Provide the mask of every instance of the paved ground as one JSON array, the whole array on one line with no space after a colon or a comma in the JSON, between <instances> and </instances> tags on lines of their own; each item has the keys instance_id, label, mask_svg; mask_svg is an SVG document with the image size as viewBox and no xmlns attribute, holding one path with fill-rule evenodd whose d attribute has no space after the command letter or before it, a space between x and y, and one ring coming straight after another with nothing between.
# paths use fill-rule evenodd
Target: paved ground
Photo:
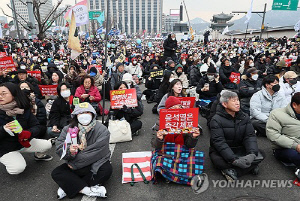
<instances>
[{"instance_id":1,"label":"paved ground","mask_svg":"<svg viewBox=\"0 0 300 201\"><path fill-rule=\"evenodd\" d=\"M140 201L159 200L163 201L168 200L231 200L237 197L248 196L256 196L266 198L273 200L300 200L300 187L294 186L287 188L268 188L259 186L254 188L249 187L247 188L221 188L224 184L224 179L219 172L214 169L208 156L209 140L209 132L206 126L206 120L202 118L199 119L199 123L204 129L204 134L199 140L196 149L204 151L206 155L205 166L205 172L209 175L210 184L209 189L204 193L197 195L193 193L190 187L174 184L167 184L163 182L156 185L150 184L139 183L132 187L128 184L122 184L121 155L123 152L144 151L148 151L152 150L150 143L152 136L150 128L153 126L158 116L151 113L153 104L148 104L144 102L145 107L144 114L141 119L143 123L143 128L140 136L134 137L132 142L116 144L112 157L113 174L111 178L105 186L109 194L107 200L121 201L142 200ZM54 159L49 162L36 162L33 158L33 154L24 154L28 166L23 174L16 176L12 176L7 174L4 167L0 164L0 201L52 201L56 200L56 192L58 187L51 178L51 171L57 166L63 162L55 155L54 146L49 154L53 155ZM295 177L292 171L285 167L274 159L272 155L271 146L270 142L263 137L258 139L260 149L264 150L267 156L260 166L260 174L257 176L248 175L241 178L243 182L258 180L293 180ZM72 200L76 201L83 200L97 200L93 198L89 198L79 195ZM213 182L220 180L222 185L214 187ZM66 198L63 200L70 200Z\"/></svg>"}]
</instances>

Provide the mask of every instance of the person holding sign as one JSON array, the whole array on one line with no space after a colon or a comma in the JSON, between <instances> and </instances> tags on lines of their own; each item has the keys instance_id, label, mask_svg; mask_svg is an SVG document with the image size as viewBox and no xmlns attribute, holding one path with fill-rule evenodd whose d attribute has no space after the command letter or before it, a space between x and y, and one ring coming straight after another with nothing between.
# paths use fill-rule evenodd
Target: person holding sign
<instances>
[{"instance_id":1,"label":"person holding sign","mask_svg":"<svg viewBox=\"0 0 300 201\"><path fill-rule=\"evenodd\" d=\"M71 94L70 87L66 83L62 83L58 85L57 90L58 98L54 101L50 111L49 120L47 131L48 135L53 138L57 137L60 135L61 129L65 126L69 124L71 117L71 112L74 107L73 103L75 102L72 95ZM79 103L79 99L78 101L77 105Z\"/></svg>"},{"instance_id":2,"label":"person holding sign","mask_svg":"<svg viewBox=\"0 0 300 201\"><path fill-rule=\"evenodd\" d=\"M130 125L132 135L136 135L139 133L137 133L142 127L142 122L137 118L140 117L143 113L143 106L142 101L138 99L138 105L139 106L130 108L125 105L120 109L111 109L112 113L109 113L108 119L111 118L118 119L120 120L124 118ZM115 87L115 90L121 90L128 89L128 86L126 82L122 81L123 82L118 82Z\"/></svg>"},{"instance_id":3,"label":"person holding sign","mask_svg":"<svg viewBox=\"0 0 300 201\"><path fill-rule=\"evenodd\" d=\"M51 147L51 142L46 140L36 139L39 133L39 123L35 116L32 113L30 109L30 101L16 84L8 82L0 85L0 154L0 162L5 166L8 173L14 175L22 173L26 167L26 163L21 153L25 153L44 152L48 151Z\"/></svg>"},{"instance_id":4,"label":"person holding sign","mask_svg":"<svg viewBox=\"0 0 300 201\"><path fill-rule=\"evenodd\" d=\"M67 162L53 169L51 176L54 181L58 184L59 188L57 192L59 200L65 197L74 198L79 193L89 196L100 197L106 197L106 190L104 186L100 186L109 179L112 173L112 167L110 161L111 154L109 148L109 142L110 134L107 128L98 121L96 120L97 114L91 104L84 102L77 105L72 113L72 119L69 125L64 127L56 143L56 154Z\"/></svg>"},{"instance_id":5,"label":"person holding sign","mask_svg":"<svg viewBox=\"0 0 300 201\"><path fill-rule=\"evenodd\" d=\"M223 84L224 88L229 89L237 89L237 84L233 82L231 82L230 77L232 73L238 73L238 72L235 68L230 65L230 61L228 59L224 59L224 65L223 63L219 70L220 78L221 83Z\"/></svg>"},{"instance_id":6,"label":"person holding sign","mask_svg":"<svg viewBox=\"0 0 300 201\"><path fill-rule=\"evenodd\" d=\"M237 178L248 173L258 174L259 170L258 164L263 160L263 158L258 149L257 140L254 129L251 123L249 116L244 113L240 110L240 102L238 96L235 92L225 91L220 98L220 103L217 108L217 112L211 120L210 124L211 134L209 155L212 162L217 169L219 169L228 181L233 181L239 179Z\"/></svg>"}]
</instances>

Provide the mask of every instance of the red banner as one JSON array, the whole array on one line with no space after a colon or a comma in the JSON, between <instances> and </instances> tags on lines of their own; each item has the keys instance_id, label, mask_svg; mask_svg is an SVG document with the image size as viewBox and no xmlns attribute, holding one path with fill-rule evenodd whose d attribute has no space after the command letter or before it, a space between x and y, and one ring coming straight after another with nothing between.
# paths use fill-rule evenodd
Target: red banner
<instances>
[{"instance_id":1,"label":"red banner","mask_svg":"<svg viewBox=\"0 0 300 201\"><path fill-rule=\"evenodd\" d=\"M188 108L193 108L195 105L196 98L194 97L177 97L181 102L181 106L182 104L183 108L187 109Z\"/></svg>"},{"instance_id":2,"label":"red banner","mask_svg":"<svg viewBox=\"0 0 300 201\"><path fill-rule=\"evenodd\" d=\"M15 65L11 56L7 56L0 58L0 67L2 70L6 70L7 72L16 71L16 69Z\"/></svg>"},{"instance_id":3,"label":"red banner","mask_svg":"<svg viewBox=\"0 0 300 201\"><path fill-rule=\"evenodd\" d=\"M136 89L132 88L133 89L115 90L111 90L110 92L110 96L111 108L114 109L119 109L123 107L125 105L128 107L134 107L138 106L137 100Z\"/></svg>"},{"instance_id":4,"label":"red banner","mask_svg":"<svg viewBox=\"0 0 300 201\"><path fill-rule=\"evenodd\" d=\"M188 54L181 54L181 60L185 59L185 61L188 57Z\"/></svg>"},{"instance_id":5,"label":"red banner","mask_svg":"<svg viewBox=\"0 0 300 201\"><path fill-rule=\"evenodd\" d=\"M90 65L89 68L94 67L98 70L101 75L102 75L102 65Z\"/></svg>"},{"instance_id":6,"label":"red banner","mask_svg":"<svg viewBox=\"0 0 300 201\"><path fill-rule=\"evenodd\" d=\"M188 109L161 109L159 113L160 113L159 117L160 121L160 129L173 128L183 129L186 128L198 127L198 120L199 108L190 108Z\"/></svg>"},{"instance_id":7,"label":"red banner","mask_svg":"<svg viewBox=\"0 0 300 201\"><path fill-rule=\"evenodd\" d=\"M57 85L39 85L40 90L42 94L42 96L53 95L57 95Z\"/></svg>"},{"instance_id":8,"label":"red banner","mask_svg":"<svg viewBox=\"0 0 300 201\"><path fill-rule=\"evenodd\" d=\"M27 71L27 74L38 79L38 81L41 81L41 72L39 71Z\"/></svg>"},{"instance_id":9,"label":"red banner","mask_svg":"<svg viewBox=\"0 0 300 201\"><path fill-rule=\"evenodd\" d=\"M240 82L240 73L238 73L232 72L229 78L232 83L239 84Z\"/></svg>"},{"instance_id":10,"label":"red banner","mask_svg":"<svg viewBox=\"0 0 300 201\"><path fill-rule=\"evenodd\" d=\"M292 60L294 59L286 59L285 61L287 65L287 67L291 67L292 63Z\"/></svg>"},{"instance_id":11,"label":"red banner","mask_svg":"<svg viewBox=\"0 0 300 201\"><path fill-rule=\"evenodd\" d=\"M0 58L5 57L6 57L6 52L0 52Z\"/></svg>"}]
</instances>

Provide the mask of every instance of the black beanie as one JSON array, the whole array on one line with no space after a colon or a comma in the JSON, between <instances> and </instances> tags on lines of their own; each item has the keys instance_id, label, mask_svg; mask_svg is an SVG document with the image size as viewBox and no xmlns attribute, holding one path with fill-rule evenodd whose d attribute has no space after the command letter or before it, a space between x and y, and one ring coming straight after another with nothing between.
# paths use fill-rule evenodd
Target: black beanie
<instances>
[{"instance_id":1,"label":"black beanie","mask_svg":"<svg viewBox=\"0 0 300 201\"><path fill-rule=\"evenodd\" d=\"M216 68L214 67L209 67L207 71L207 73L216 73Z\"/></svg>"}]
</instances>

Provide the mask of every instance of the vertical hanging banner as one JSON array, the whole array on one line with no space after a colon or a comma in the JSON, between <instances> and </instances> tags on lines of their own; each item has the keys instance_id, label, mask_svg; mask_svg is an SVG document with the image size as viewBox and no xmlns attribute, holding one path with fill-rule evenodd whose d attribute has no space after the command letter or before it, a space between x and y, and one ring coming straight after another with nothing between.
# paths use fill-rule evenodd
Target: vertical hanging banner
<instances>
[{"instance_id":1,"label":"vertical hanging banner","mask_svg":"<svg viewBox=\"0 0 300 201\"><path fill-rule=\"evenodd\" d=\"M71 10L72 11L73 11L75 17L76 25L77 27L82 25L90 23L89 22L89 16L87 4L87 0L84 0L78 3L74 6L69 9L66 13L64 17L69 23L71 22L72 14Z\"/></svg>"},{"instance_id":2,"label":"vertical hanging banner","mask_svg":"<svg viewBox=\"0 0 300 201\"><path fill-rule=\"evenodd\" d=\"M275 0L273 1L272 10L284 10L293 11L297 11L298 4L299 0Z\"/></svg>"},{"instance_id":3,"label":"vertical hanging banner","mask_svg":"<svg viewBox=\"0 0 300 201\"><path fill-rule=\"evenodd\" d=\"M78 56L79 56L81 52L81 48L80 41L78 35L77 33L76 35L76 24L74 12L72 10L71 15L71 20L69 34L68 42L68 46L71 50L71 59L73 59L73 60Z\"/></svg>"}]
</instances>

